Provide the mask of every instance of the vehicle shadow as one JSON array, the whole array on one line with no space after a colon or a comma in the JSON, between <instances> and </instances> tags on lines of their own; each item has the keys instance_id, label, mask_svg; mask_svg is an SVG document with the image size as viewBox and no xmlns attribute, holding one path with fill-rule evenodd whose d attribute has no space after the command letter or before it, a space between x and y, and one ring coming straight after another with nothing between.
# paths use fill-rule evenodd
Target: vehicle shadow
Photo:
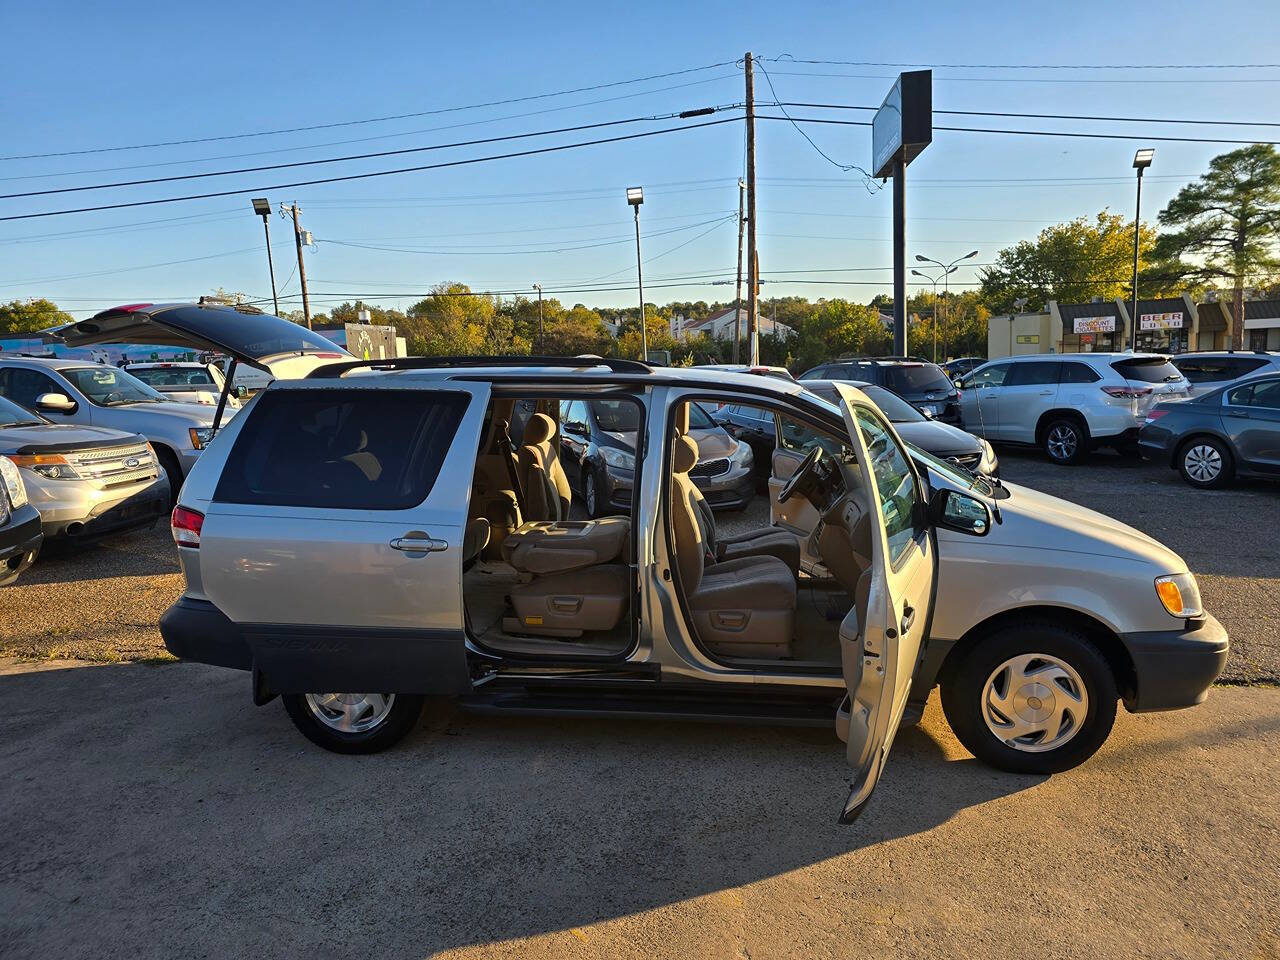
<instances>
[{"instance_id":1,"label":"vehicle shadow","mask_svg":"<svg viewBox=\"0 0 1280 960\"><path fill-rule=\"evenodd\" d=\"M18 581L19 585L68 583L122 576L152 576L181 573L175 546L164 524L158 524L154 527L86 543L52 541L43 546L36 562Z\"/></svg>"},{"instance_id":2,"label":"vehicle shadow","mask_svg":"<svg viewBox=\"0 0 1280 960\"><path fill-rule=\"evenodd\" d=\"M291 953L363 950L418 955L580 927L748 884L942 824L963 810L1034 786L1042 780L987 769L919 727L903 730L870 808L853 827L836 824L850 779L840 743L827 731L659 722L469 716L437 704L403 745L373 757L339 757L309 745L292 727L278 704L252 709L246 675L186 664L164 667L121 666L0 676L0 691L10 716L0 752L0 827L10 839L14 868L0 879L0 894L24 912L20 930L0 921L0 934L65 955L106 941L133 955L199 954L215 942L224 956L288 945Z\"/></svg>"}]
</instances>

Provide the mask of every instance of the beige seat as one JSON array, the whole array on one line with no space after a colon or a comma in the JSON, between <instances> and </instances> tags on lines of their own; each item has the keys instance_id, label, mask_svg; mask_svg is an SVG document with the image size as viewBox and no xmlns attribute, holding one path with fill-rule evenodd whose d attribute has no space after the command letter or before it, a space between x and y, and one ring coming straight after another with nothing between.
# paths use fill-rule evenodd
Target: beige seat
<instances>
[{"instance_id":1,"label":"beige seat","mask_svg":"<svg viewBox=\"0 0 1280 960\"><path fill-rule=\"evenodd\" d=\"M690 437L681 435L674 438L671 507L676 559L680 579L699 639L714 653L743 657L782 657L790 655L796 602L795 575L785 562L773 556L751 556L720 562L710 559L699 519L699 492L688 474L698 459L697 444Z\"/></svg>"},{"instance_id":2,"label":"beige seat","mask_svg":"<svg viewBox=\"0 0 1280 960\"><path fill-rule=\"evenodd\" d=\"M557 427L555 421L545 413L535 413L526 425L521 447L518 452L518 475L524 495L524 520L560 520L568 518L571 500L571 492L566 474L552 445L556 439Z\"/></svg>"},{"instance_id":3,"label":"beige seat","mask_svg":"<svg viewBox=\"0 0 1280 960\"><path fill-rule=\"evenodd\" d=\"M760 556L773 556L785 562L795 577L800 568L802 550L799 538L787 531L774 527L755 530L731 537L719 537L712 508L694 485L699 520L707 553L717 562ZM689 403L685 401L676 411L676 432L684 437L689 431Z\"/></svg>"},{"instance_id":4,"label":"beige seat","mask_svg":"<svg viewBox=\"0 0 1280 960\"><path fill-rule=\"evenodd\" d=\"M501 554L501 545L506 536L520 525L521 519L513 478L517 475L517 462L513 451L506 444L505 432L514 407L514 400L498 398L493 401L489 421L476 463L470 500L469 519L483 518L489 522L490 537L482 553L484 560L497 560Z\"/></svg>"}]
</instances>

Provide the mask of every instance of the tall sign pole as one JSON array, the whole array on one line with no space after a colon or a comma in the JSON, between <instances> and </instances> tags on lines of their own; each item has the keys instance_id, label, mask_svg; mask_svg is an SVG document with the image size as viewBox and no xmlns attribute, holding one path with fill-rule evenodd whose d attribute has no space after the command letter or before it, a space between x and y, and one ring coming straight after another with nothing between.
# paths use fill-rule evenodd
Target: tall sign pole
<instances>
[{"instance_id":1,"label":"tall sign pole","mask_svg":"<svg viewBox=\"0 0 1280 960\"><path fill-rule=\"evenodd\" d=\"M906 270L905 210L906 206L905 173L907 165L932 141L932 76L930 70L902 72L874 116L872 135L872 175L877 178L893 177L893 285L894 349L896 355L905 356L907 351Z\"/></svg>"},{"instance_id":2,"label":"tall sign pole","mask_svg":"<svg viewBox=\"0 0 1280 960\"><path fill-rule=\"evenodd\" d=\"M757 328L758 290L758 272L756 218L755 111L753 85L753 58L751 52L746 52L744 60L745 90L746 154L747 169L746 182L747 199L748 305L747 323L748 327L748 362L754 366L759 364Z\"/></svg>"}]
</instances>

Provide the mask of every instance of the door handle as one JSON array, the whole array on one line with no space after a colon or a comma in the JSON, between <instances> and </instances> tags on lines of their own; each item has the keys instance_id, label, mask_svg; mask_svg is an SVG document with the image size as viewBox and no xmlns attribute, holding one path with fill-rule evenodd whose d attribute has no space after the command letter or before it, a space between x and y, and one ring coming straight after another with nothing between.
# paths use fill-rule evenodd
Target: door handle
<instances>
[{"instance_id":1,"label":"door handle","mask_svg":"<svg viewBox=\"0 0 1280 960\"><path fill-rule=\"evenodd\" d=\"M1042 391L1038 394L1041 396L1049 396L1053 394L1053 391L1051 391L1045 390L1047 391Z\"/></svg>"},{"instance_id":2,"label":"door handle","mask_svg":"<svg viewBox=\"0 0 1280 960\"><path fill-rule=\"evenodd\" d=\"M915 609L909 604L904 604L903 614L900 625L900 633L905 636L909 631L914 622L915 616Z\"/></svg>"},{"instance_id":3,"label":"door handle","mask_svg":"<svg viewBox=\"0 0 1280 960\"><path fill-rule=\"evenodd\" d=\"M395 538L390 541L390 546L396 550L409 553L422 553L441 552L448 549L449 544L445 541L428 537L424 535L412 535L404 537Z\"/></svg>"},{"instance_id":4,"label":"door handle","mask_svg":"<svg viewBox=\"0 0 1280 960\"><path fill-rule=\"evenodd\" d=\"M1239 410L1229 409L1226 415L1239 418L1250 418L1250 414L1248 412Z\"/></svg>"}]
</instances>

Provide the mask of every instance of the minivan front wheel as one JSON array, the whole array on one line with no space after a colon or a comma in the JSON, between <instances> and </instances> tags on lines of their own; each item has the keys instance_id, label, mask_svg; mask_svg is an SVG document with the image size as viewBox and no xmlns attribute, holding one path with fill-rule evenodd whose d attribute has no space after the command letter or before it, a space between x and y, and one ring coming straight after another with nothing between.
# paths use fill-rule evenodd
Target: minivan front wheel
<instances>
[{"instance_id":1,"label":"minivan front wheel","mask_svg":"<svg viewBox=\"0 0 1280 960\"><path fill-rule=\"evenodd\" d=\"M942 684L941 701L948 721L961 743L982 761L1009 772L1049 774L1067 770L1087 760L1107 738L1115 720L1118 691L1112 671L1099 650L1079 631L1049 623L1028 622L999 629L972 646L950 678Z\"/></svg>"},{"instance_id":2,"label":"minivan front wheel","mask_svg":"<svg viewBox=\"0 0 1280 960\"><path fill-rule=\"evenodd\" d=\"M287 713L297 728L314 743L334 752L348 754L374 753L394 745L413 728L421 714L424 701L423 696L383 693L309 693L281 695Z\"/></svg>"}]
</instances>

